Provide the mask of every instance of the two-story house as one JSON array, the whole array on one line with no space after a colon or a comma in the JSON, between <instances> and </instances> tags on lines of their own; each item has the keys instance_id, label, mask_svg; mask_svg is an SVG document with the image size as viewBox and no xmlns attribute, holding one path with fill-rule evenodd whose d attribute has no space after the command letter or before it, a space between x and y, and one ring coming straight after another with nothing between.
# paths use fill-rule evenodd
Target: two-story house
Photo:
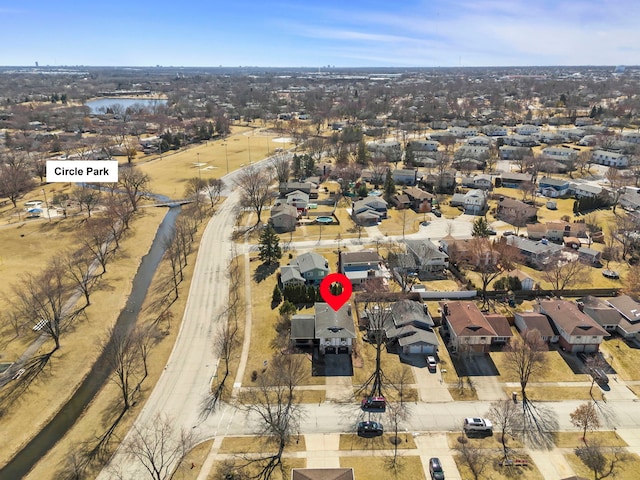
<instances>
[{"instance_id":1,"label":"two-story house","mask_svg":"<svg viewBox=\"0 0 640 480\"><path fill-rule=\"evenodd\" d=\"M529 221L537 216L537 207L530 205L519 200L507 197L501 197L497 205L496 212L496 217L499 219L517 227L522 227Z\"/></svg>"},{"instance_id":2,"label":"two-story house","mask_svg":"<svg viewBox=\"0 0 640 480\"><path fill-rule=\"evenodd\" d=\"M403 192L408 198L410 202L410 206L414 211L422 213L431 211L433 203L436 197L432 194L414 186L415 187L409 187L404 189Z\"/></svg>"},{"instance_id":3,"label":"two-story house","mask_svg":"<svg viewBox=\"0 0 640 480\"><path fill-rule=\"evenodd\" d=\"M449 256L430 240L404 240L407 247L407 252L413 256L419 278L423 280L431 278L435 276L442 275L449 265Z\"/></svg>"},{"instance_id":4,"label":"two-story house","mask_svg":"<svg viewBox=\"0 0 640 480\"><path fill-rule=\"evenodd\" d=\"M629 156L625 154L617 152L613 152L602 150L593 150L591 158L592 162L602 165L606 166L617 167L627 167L629 164Z\"/></svg>"},{"instance_id":5,"label":"two-story house","mask_svg":"<svg viewBox=\"0 0 640 480\"><path fill-rule=\"evenodd\" d=\"M349 279L353 286L361 285L370 279L381 278L388 278L389 274L384 265L381 257L376 252L369 250L364 251L350 252L340 252L339 261L339 271Z\"/></svg>"},{"instance_id":6,"label":"two-story house","mask_svg":"<svg viewBox=\"0 0 640 480\"><path fill-rule=\"evenodd\" d=\"M524 238L516 236L509 236L507 239L507 243L517 248L528 264L535 268L540 268L553 256L560 253L563 249L563 246L552 243L546 240L534 241Z\"/></svg>"},{"instance_id":7,"label":"two-story house","mask_svg":"<svg viewBox=\"0 0 640 480\"><path fill-rule=\"evenodd\" d=\"M611 335L588 315L583 312L576 303L564 300L542 300L537 303L537 308L539 312L545 315L550 319L558 333L559 337L559 345L565 350L573 353L580 352L597 352L604 338Z\"/></svg>"},{"instance_id":8,"label":"two-story house","mask_svg":"<svg viewBox=\"0 0 640 480\"><path fill-rule=\"evenodd\" d=\"M387 202L382 198L375 196L369 196L367 197L352 203L352 218L354 222L363 225L376 225L378 222L387 217Z\"/></svg>"},{"instance_id":9,"label":"two-story house","mask_svg":"<svg viewBox=\"0 0 640 480\"><path fill-rule=\"evenodd\" d=\"M562 179L551 178L546 176L539 179L538 183L539 191L542 195L546 197L555 198L562 197L568 195L570 187L569 181Z\"/></svg>"},{"instance_id":10,"label":"two-story house","mask_svg":"<svg viewBox=\"0 0 640 480\"><path fill-rule=\"evenodd\" d=\"M308 252L298 256L290 262L290 266L295 268L299 271L301 276L307 284L319 285L324 278L329 274L329 265L327 260L322 255L312 252Z\"/></svg>"},{"instance_id":11,"label":"two-story house","mask_svg":"<svg viewBox=\"0 0 640 480\"><path fill-rule=\"evenodd\" d=\"M318 347L320 354L351 354L355 337L355 327L351 313L351 304L346 304L336 311L327 304L318 302L314 306L314 315L307 314L295 315L291 318L290 340L294 346Z\"/></svg>"},{"instance_id":12,"label":"two-story house","mask_svg":"<svg viewBox=\"0 0 640 480\"><path fill-rule=\"evenodd\" d=\"M469 301L449 301L440 303L441 314L445 340L449 346L452 352L460 354L480 354L489 353L493 338L498 336L494 329L482 313L474 303Z\"/></svg>"}]
</instances>

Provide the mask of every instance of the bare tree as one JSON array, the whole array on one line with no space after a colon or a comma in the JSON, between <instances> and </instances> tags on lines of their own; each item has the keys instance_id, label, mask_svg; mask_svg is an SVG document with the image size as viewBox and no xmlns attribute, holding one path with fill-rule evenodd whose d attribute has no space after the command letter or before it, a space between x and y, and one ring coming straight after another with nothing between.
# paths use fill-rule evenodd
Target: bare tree
<instances>
[{"instance_id":1,"label":"bare tree","mask_svg":"<svg viewBox=\"0 0 640 480\"><path fill-rule=\"evenodd\" d=\"M137 210L140 199L147 193L147 190L150 180L149 176L136 167L132 166L128 166L120 169L119 174L118 184L124 191L129 201L134 212Z\"/></svg>"},{"instance_id":2,"label":"bare tree","mask_svg":"<svg viewBox=\"0 0 640 480\"><path fill-rule=\"evenodd\" d=\"M106 266L109 256L112 252L108 244L111 238L110 220L102 218L92 218L86 222L83 229L78 232L78 237L80 244L84 246L98 261L102 267L102 274L106 273Z\"/></svg>"},{"instance_id":3,"label":"bare tree","mask_svg":"<svg viewBox=\"0 0 640 480\"><path fill-rule=\"evenodd\" d=\"M490 457L486 454L484 450L470 444L468 439L463 434L457 438L457 443L454 448L461 463L468 469L469 473L474 480L478 480L482 479L485 471L489 465L490 461Z\"/></svg>"},{"instance_id":4,"label":"bare tree","mask_svg":"<svg viewBox=\"0 0 640 480\"><path fill-rule=\"evenodd\" d=\"M583 263L574 259L570 259L561 254L551 256L544 266L542 276L547 282L551 283L552 287L556 292L561 293L566 289L575 285L579 282L588 277L589 267Z\"/></svg>"},{"instance_id":5,"label":"bare tree","mask_svg":"<svg viewBox=\"0 0 640 480\"><path fill-rule=\"evenodd\" d=\"M94 274L94 269L93 265L96 260L95 256L91 254L88 250L84 248L74 252L70 251L62 256L65 265L67 278L71 281L72 285L76 287L85 297L86 306L90 306L90 297L91 289L98 278Z\"/></svg>"},{"instance_id":6,"label":"bare tree","mask_svg":"<svg viewBox=\"0 0 640 480\"><path fill-rule=\"evenodd\" d=\"M276 451L272 454L257 458L247 459L247 464L259 465L259 471L252 478L263 480L268 480L276 469L279 469L284 477L284 471L282 463L282 455L293 434L297 433L302 412L300 408L300 398L297 394L296 388L306 379L309 366L305 361L305 357L298 355L275 355L264 373L257 378L257 386L252 397L242 406L248 414L256 415L258 419L257 432L266 442L265 449L273 447Z\"/></svg>"},{"instance_id":7,"label":"bare tree","mask_svg":"<svg viewBox=\"0 0 640 480\"><path fill-rule=\"evenodd\" d=\"M636 298L640 297L640 264L636 264L629 267L628 273L625 277L625 281L624 292L631 296L636 297Z\"/></svg>"},{"instance_id":8,"label":"bare tree","mask_svg":"<svg viewBox=\"0 0 640 480\"><path fill-rule=\"evenodd\" d=\"M490 409L486 415L494 423L494 429L498 430L500 434L500 439L503 449L503 456L506 461L510 453L507 445L507 436L513 437L521 429L522 419L522 411L514 401L508 400L498 400L491 403Z\"/></svg>"},{"instance_id":9,"label":"bare tree","mask_svg":"<svg viewBox=\"0 0 640 480\"><path fill-rule=\"evenodd\" d=\"M613 213L615 214L618 203L623 191L622 187L623 187L624 180L620 173L618 169L614 167L609 167L606 172L605 177L608 180L610 189L609 192L609 201L612 207Z\"/></svg>"},{"instance_id":10,"label":"bare tree","mask_svg":"<svg viewBox=\"0 0 640 480\"><path fill-rule=\"evenodd\" d=\"M80 206L81 212L84 206L86 209L88 217L91 217L91 213L100 202L102 192L93 186L85 183L82 183L75 186L72 191L72 197L77 201Z\"/></svg>"},{"instance_id":11,"label":"bare tree","mask_svg":"<svg viewBox=\"0 0 640 480\"><path fill-rule=\"evenodd\" d=\"M576 456L592 471L594 480L598 480L610 477L614 477L618 474L630 457L628 453L620 448L609 448L605 449L599 442L594 440L586 444L575 449Z\"/></svg>"},{"instance_id":12,"label":"bare tree","mask_svg":"<svg viewBox=\"0 0 640 480\"><path fill-rule=\"evenodd\" d=\"M185 197L194 199L196 203L199 203L201 199L201 195L207 186L207 181L199 177L192 177L187 180L185 186Z\"/></svg>"},{"instance_id":13,"label":"bare tree","mask_svg":"<svg viewBox=\"0 0 640 480\"><path fill-rule=\"evenodd\" d=\"M207 194L209 198L212 209L219 200L222 190L224 183L221 179L215 178L210 178L207 182Z\"/></svg>"},{"instance_id":14,"label":"bare tree","mask_svg":"<svg viewBox=\"0 0 640 480\"><path fill-rule=\"evenodd\" d=\"M506 348L506 352L505 359L507 368L517 375L520 383L523 404L527 402L526 388L531 376L537 373L542 372L545 366L545 358L544 353L546 346L540 334L536 329L531 330L527 330L521 337L512 339Z\"/></svg>"},{"instance_id":15,"label":"bare tree","mask_svg":"<svg viewBox=\"0 0 640 480\"><path fill-rule=\"evenodd\" d=\"M64 305L69 288L66 279L66 270L61 259L56 258L40 275L28 274L13 288L16 297L14 305L18 313L26 323L36 323L39 327L39 331L53 339L55 343L54 351L60 348L60 337L70 322L75 317L75 313L65 312Z\"/></svg>"},{"instance_id":16,"label":"bare tree","mask_svg":"<svg viewBox=\"0 0 640 480\"><path fill-rule=\"evenodd\" d=\"M235 184L241 192L242 204L255 210L257 217L256 225L261 224L261 214L264 207L267 203L270 197L270 186L272 178L270 169L262 170L255 167L250 167L241 171Z\"/></svg>"},{"instance_id":17,"label":"bare tree","mask_svg":"<svg viewBox=\"0 0 640 480\"><path fill-rule=\"evenodd\" d=\"M576 427L583 430L583 441L586 441L586 435L587 431L592 431L598 429L600 426L600 421L596 410L593 403L590 402L579 405L570 415L572 424Z\"/></svg>"},{"instance_id":18,"label":"bare tree","mask_svg":"<svg viewBox=\"0 0 640 480\"><path fill-rule=\"evenodd\" d=\"M0 196L7 196L15 208L17 205L17 199L36 185L29 171L29 167L23 156L11 154L5 154L0 156Z\"/></svg>"},{"instance_id":19,"label":"bare tree","mask_svg":"<svg viewBox=\"0 0 640 480\"><path fill-rule=\"evenodd\" d=\"M193 434L183 428L177 430L172 419L162 415L158 415L144 426L133 425L129 439L124 445L124 449L130 457L142 464L148 473L150 478L156 480L166 480L171 478L176 467L194 445Z\"/></svg>"},{"instance_id":20,"label":"bare tree","mask_svg":"<svg viewBox=\"0 0 640 480\"><path fill-rule=\"evenodd\" d=\"M116 327L112 327L108 332L103 343L105 355L105 360L111 372L111 381L118 386L123 404L123 413L130 408L137 377L140 373L141 365L141 357L133 337L130 333L123 328Z\"/></svg>"},{"instance_id":21,"label":"bare tree","mask_svg":"<svg viewBox=\"0 0 640 480\"><path fill-rule=\"evenodd\" d=\"M270 163L272 168L275 173L276 179L279 184L282 183L288 182L291 174L291 163L287 154L279 154L272 159Z\"/></svg>"}]
</instances>

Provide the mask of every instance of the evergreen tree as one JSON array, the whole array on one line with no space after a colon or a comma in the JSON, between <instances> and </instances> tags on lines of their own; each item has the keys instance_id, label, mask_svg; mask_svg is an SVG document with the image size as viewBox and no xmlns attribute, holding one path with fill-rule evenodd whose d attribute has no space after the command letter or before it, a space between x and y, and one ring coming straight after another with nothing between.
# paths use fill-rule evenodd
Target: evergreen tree
<instances>
[{"instance_id":1,"label":"evergreen tree","mask_svg":"<svg viewBox=\"0 0 640 480\"><path fill-rule=\"evenodd\" d=\"M480 217L473 223L472 236L477 237L490 237L490 229L487 221L485 217Z\"/></svg>"},{"instance_id":2,"label":"evergreen tree","mask_svg":"<svg viewBox=\"0 0 640 480\"><path fill-rule=\"evenodd\" d=\"M387 202L391 202L391 198L395 193L395 184L391 175L391 171L387 171L385 180L384 185L384 197Z\"/></svg>"},{"instance_id":3,"label":"evergreen tree","mask_svg":"<svg viewBox=\"0 0 640 480\"><path fill-rule=\"evenodd\" d=\"M357 163L364 165L368 165L368 153L366 148L366 144L364 138L363 139L362 137L358 143L357 152Z\"/></svg>"},{"instance_id":4,"label":"evergreen tree","mask_svg":"<svg viewBox=\"0 0 640 480\"><path fill-rule=\"evenodd\" d=\"M280 239L271 225L269 223L263 230L260 236L260 243L259 248L260 252L259 257L264 263L269 264L275 263L279 261L282 255L282 251L280 245Z\"/></svg>"},{"instance_id":5,"label":"evergreen tree","mask_svg":"<svg viewBox=\"0 0 640 480\"><path fill-rule=\"evenodd\" d=\"M414 165L415 157L415 153L413 147L411 143L409 143L405 149L405 158L404 162L406 167L413 167Z\"/></svg>"},{"instance_id":6,"label":"evergreen tree","mask_svg":"<svg viewBox=\"0 0 640 480\"><path fill-rule=\"evenodd\" d=\"M282 293L277 283L275 286L274 284L274 288L272 296L272 306L276 306L280 304L282 300Z\"/></svg>"}]
</instances>

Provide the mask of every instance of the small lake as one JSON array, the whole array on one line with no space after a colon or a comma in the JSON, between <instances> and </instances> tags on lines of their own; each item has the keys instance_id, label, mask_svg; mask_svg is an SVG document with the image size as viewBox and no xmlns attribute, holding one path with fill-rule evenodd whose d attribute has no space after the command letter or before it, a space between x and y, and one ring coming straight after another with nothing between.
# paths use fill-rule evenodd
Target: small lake
<instances>
[{"instance_id":1,"label":"small lake","mask_svg":"<svg viewBox=\"0 0 640 480\"><path fill-rule=\"evenodd\" d=\"M106 109L114 105L118 105L123 110L133 106L140 106L151 109L156 106L161 105L167 105L167 99L130 98L126 97L105 97L86 102L86 106L90 107L92 114L97 114L104 113Z\"/></svg>"}]
</instances>

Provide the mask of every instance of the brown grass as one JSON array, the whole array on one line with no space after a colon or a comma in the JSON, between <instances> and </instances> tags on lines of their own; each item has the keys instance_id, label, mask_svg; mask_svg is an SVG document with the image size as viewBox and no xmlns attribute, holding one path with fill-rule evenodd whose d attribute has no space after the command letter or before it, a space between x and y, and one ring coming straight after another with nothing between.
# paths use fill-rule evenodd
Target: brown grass
<instances>
[{"instance_id":1,"label":"brown grass","mask_svg":"<svg viewBox=\"0 0 640 480\"><path fill-rule=\"evenodd\" d=\"M619 376L625 380L640 380L640 369L637 368L640 363L640 349L629 345L625 341L618 337L614 337L603 342L600 347L607 360L613 357L612 366ZM629 386L635 393L634 386Z\"/></svg>"},{"instance_id":2,"label":"brown grass","mask_svg":"<svg viewBox=\"0 0 640 480\"><path fill-rule=\"evenodd\" d=\"M218 452L220 454L261 453L269 450L269 443L267 438L260 438L258 439L254 436L247 436L243 437L240 436L236 437L225 437L222 442ZM306 451L306 445L304 435L297 437L293 437L292 441L285 448L286 453Z\"/></svg>"},{"instance_id":3,"label":"brown grass","mask_svg":"<svg viewBox=\"0 0 640 480\"><path fill-rule=\"evenodd\" d=\"M603 447L625 447L629 445L620 437L619 437L615 431L595 431L593 432L587 432L586 438L587 442L592 441L599 441ZM554 432L554 442L557 448L575 448L584 445L582 438L582 432Z\"/></svg>"},{"instance_id":4,"label":"brown grass","mask_svg":"<svg viewBox=\"0 0 640 480\"><path fill-rule=\"evenodd\" d=\"M638 477L638 471L640 468L640 457L636 454L629 453L629 458L624 462L620 464L622 468L616 476L615 478L619 480L636 480ZM587 478L592 478L593 472L585 466L579 458L574 454L566 454L564 456L577 475Z\"/></svg>"},{"instance_id":5,"label":"brown grass","mask_svg":"<svg viewBox=\"0 0 640 480\"><path fill-rule=\"evenodd\" d=\"M497 452L493 453L487 452L486 456L490 457L490 461L481 478L490 478L493 480L507 480L515 478L526 480L545 480L533 461L529 461L528 467L501 467L498 463L502 458L501 452ZM474 478L467 466L463 463L458 455L453 456L462 479ZM520 455L518 458L528 459L527 455Z\"/></svg>"},{"instance_id":6,"label":"brown grass","mask_svg":"<svg viewBox=\"0 0 640 480\"><path fill-rule=\"evenodd\" d=\"M391 430L381 436L370 438L364 438L354 434L341 434L339 448L342 451L357 450L394 450L393 440L395 436ZM400 440L398 444L398 449L417 449L416 445L413 439L412 435L404 433L397 433Z\"/></svg>"},{"instance_id":7,"label":"brown grass","mask_svg":"<svg viewBox=\"0 0 640 480\"><path fill-rule=\"evenodd\" d=\"M214 440L207 440L195 446L185 457L180 463L175 472L172 478L178 480L196 480L212 446Z\"/></svg>"},{"instance_id":8,"label":"brown grass","mask_svg":"<svg viewBox=\"0 0 640 480\"><path fill-rule=\"evenodd\" d=\"M403 456L399 462L400 468L395 471L388 469L388 463L391 457L372 456L360 457L346 457L340 457L340 467L345 468L353 468L354 472L354 477L358 479L366 479L381 478L399 480L409 479L414 480L426 480L423 466L419 456Z\"/></svg>"},{"instance_id":9,"label":"brown grass","mask_svg":"<svg viewBox=\"0 0 640 480\"><path fill-rule=\"evenodd\" d=\"M484 438L467 438L468 444L476 448L497 449L502 450L502 444L500 440L500 435L494 430L494 435ZM458 444L457 439L464 433L460 432L461 433L447 433L447 439L448 447L451 449L455 448ZM523 444L519 440L509 437L507 444L510 448L517 448L515 449L523 448Z\"/></svg>"},{"instance_id":10,"label":"brown grass","mask_svg":"<svg viewBox=\"0 0 640 480\"><path fill-rule=\"evenodd\" d=\"M544 368L530 377L530 382L560 382L583 381L587 380L587 376L583 374L574 374L562 357L558 352L549 351L551 352L544 352L545 359ZM491 352L490 355L500 374L500 382L518 382L519 380L516 374L507 367L506 358L507 353L499 352Z\"/></svg>"},{"instance_id":11,"label":"brown grass","mask_svg":"<svg viewBox=\"0 0 640 480\"><path fill-rule=\"evenodd\" d=\"M273 472L270 478L272 480L289 480L291 477L291 470L294 468L304 468L306 465L306 459L302 458L283 458L283 467L285 472L284 477L281 474L279 469ZM218 478L217 473L223 462L214 462L207 478L209 480L213 480ZM257 466L251 465L242 470L249 475L255 475L259 472Z\"/></svg>"},{"instance_id":12,"label":"brown grass","mask_svg":"<svg viewBox=\"0 0 640 480\"><path fill-rule=\"evenodd\" d=\"M589 392L589 387L568 387L546 386L528 386L526 390L527 396L531 401L552 401L575 400L591 400L592 398ZM593 397L597 400L602 400L602 392L596 384L592 391ZM514 389L505 387L504 389L505 395L510 396ZM520 392L518 387L516 391Z\"/></svg>"},{"instance_id":13,"label":"brown grass","mask_svg":"<svg viewBox=\"0 0 640 480\"><path fill-rule=\"evenodd\" d=\"M59 469L63 466L69 452L78 450L78 445L93 441L104 433L113 420L118 409L119 391L113 383L107 383L97 395L83 415L68 433L36 466L27 478L40 480L58 478ZM149 375L142 387L141 394L136 404L125 416L116 429L114 438L122 438L137 416L162 372L175 342L186 303L199 239L205 225L203 222L197 236L194 250L184 271L185 279L180 286L180 296L170 309L173 318L170 327L165 323L160 324L166 334L150 351L148 362L149 368ZM112 310L111 306L123 302L129 287L127 281L127 288L120 292L108 292L109 296L98 305L102 305L100 320L106 324L106 319L104 313ZM138 323L153 321L157 314L147 308L163 293L158 292L147 296ZM165 260L160 266L154 277L149 292L156 292L156 286L163 281L170 268ZM123 259L123 266L118 272L131 268L135 271L137 264L131 262L131 258ZM155 228L140 229L142 233L151 237L155 234ZM138 237L132 237L132 241L138 246ZM147 252L142 247L136 247L141 249L140 255ZM114 442L110 447L114 450L118 443ZM160 216L165 212L154 209ZM120 310L113 310L114 318ZM99 299L96 295L96 306Z\"/></svg>"}]
</instances>

